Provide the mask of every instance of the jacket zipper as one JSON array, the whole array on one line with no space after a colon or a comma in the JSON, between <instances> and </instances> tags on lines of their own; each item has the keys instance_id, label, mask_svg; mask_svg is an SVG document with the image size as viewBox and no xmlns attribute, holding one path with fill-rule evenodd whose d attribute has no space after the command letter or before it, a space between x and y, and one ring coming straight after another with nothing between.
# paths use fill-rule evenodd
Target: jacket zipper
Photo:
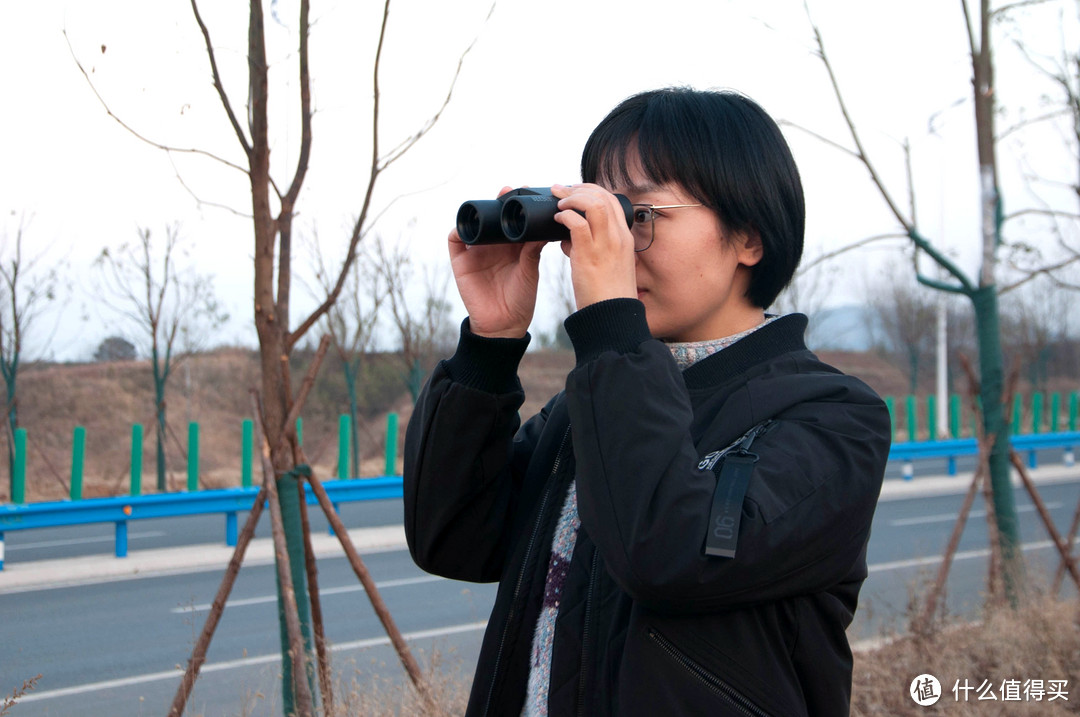
<instances>
[{"instance_id":1,"label":"jacket zipper","mask_svg":"<svg viewBox=\"0 0 1080 717\"><path fill-rule=\"evenodd\" d=\"M586 717L585 708L585 694L587 669L590 656L590 635L594 613L593 604L599 561L599 552L595 547L591 563L589 583L586 598L584 624L582 636L582 652L579 671L578 700L578 716Z\"/></svg>"},{"instance_id":2,"label":"jacket zipper","mask_svg":"<svg viewBox=\"0 0 1080 717\"><path fill-rule=\"evenodd\" d=\"M649 637L665 652L707 687L717 694L742 714L748 717L770 717L767 713L758 707L734 688L681 651L670 641L657 631L650 628Z\"/></svg>"},{"instance_id":3,"label":"jacket zipper","mask_svg":"<svg viewBox=\"0 0 1080 717\"><path fill-rule=\"evenodd\" d=\"M698 465L699 470L710 470L722 459L733 452L737 455L751 455L749 449L756 438L770 430L775 423L775 419L769 419L753 427L725 448L708 454L702 458Z\"/></svg>"},{"instance_id":4,"label":"jacket zipper","mask_svg":"<svg viewBox=\"0 0 1080 717\"><path fill-rule=\"evenodd\" d=\"M518 600L527 566L537 539L554 483L554 479L559 468L571 429L568 425L564 434L543 493L540 506L526 550L512 596L507 616L505 620L492 672L488 693L483 712L484 717L489 714L491 705L510 625L514 617L516 604Z\"/></svg>"}]
</instances>

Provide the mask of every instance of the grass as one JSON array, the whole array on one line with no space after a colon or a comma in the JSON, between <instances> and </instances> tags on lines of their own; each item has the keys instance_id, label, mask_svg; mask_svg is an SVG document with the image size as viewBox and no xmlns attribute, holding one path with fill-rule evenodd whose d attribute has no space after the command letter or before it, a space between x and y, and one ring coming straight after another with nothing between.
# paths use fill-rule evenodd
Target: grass
<instances>
[{"instance_id":1,"label":"grass","mask_svg":"<svg viewBox=\"0 0 1080 717\"><path fill-rule=\"evenodd\" d=\"M884 639L879 647L855 652L851 717L924 715L934 711L960 717L993 717L1017 715L1063 716L1080 714L1080 603L1052 598L1042 594L1031 594L1015 609L1005 605L986 607L980 619L970 623L942 617L921 631ZM935 676L941 684L941 699L931 708L917 705L908 692L913 679L926 673ZM1066 680L1066 698L1049 699L1049 691L1037 702L1033 692L1024 693L1024 682L1041 679L1045 689L1051 680ZM989 699L986 687L991 687L996 699Z\"/></svg>"}]
</instances>

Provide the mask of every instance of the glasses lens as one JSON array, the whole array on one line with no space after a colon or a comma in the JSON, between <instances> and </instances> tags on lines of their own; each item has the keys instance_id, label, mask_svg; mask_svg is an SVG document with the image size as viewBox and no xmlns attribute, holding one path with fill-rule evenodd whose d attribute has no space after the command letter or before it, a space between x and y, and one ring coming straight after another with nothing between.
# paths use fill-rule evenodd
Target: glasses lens
<instances>
[{"instance_id":1,"label":"glasses lens","mask_svg":"<svg viewBox=\"0 0 1080 717\"><path fill-rule=\"evenodd\" d=\"M633 214L633 223L631 229L632 234L634 238L634 247L635 251L643 251L651 245L653 236L653 224L654 214L651 207L645 206L635 206Z\"/></svg>"}]
</instances>

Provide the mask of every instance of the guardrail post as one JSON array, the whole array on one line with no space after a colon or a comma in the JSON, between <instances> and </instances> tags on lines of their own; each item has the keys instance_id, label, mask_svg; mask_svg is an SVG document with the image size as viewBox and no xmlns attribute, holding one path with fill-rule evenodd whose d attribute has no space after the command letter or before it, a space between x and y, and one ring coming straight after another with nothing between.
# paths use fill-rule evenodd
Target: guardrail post
<instances>
[{"instance_id":1,"label":"guardrail post","mask_svg":"<svg viewBox=\"0 0 1080 717\"><path fill-rule=\"evenodd\" d=\"M235 511L226 513L226 545L230 547L234 547L237 545L238 535L238 526L237 513Z\"/></svg>"},{"instance_id":2,"label":"guardrail post","mask_svg":"<svg viewBox=\"0 0 1080 717\"><path fill-rule=\"evenodd\" d=\"M344 479L348 478L349 468L349 448L351 429L351 420L349 414L340 414L339 418L338 453L338 479Z\"/></svg>"},{"instance_id":3,"label":"guardrail post","mask_svg":"<svg viewBox=\"0 0 1080 717\"><path fill-rule=\"evenodd\" d=\"M297 437L297 445L302 447L303 441L303 418L298 416L295 425Z\"/></svg>"},{"instance_id":4,"label":"guardrail post","mask_svg":"<svg viewBox=\"0 0 1080 717\"><path fill-rule=\"evenodd\" d=\"M1012 422L1011 435L1019 435L1021 427L1022 405L1022 398L1020 394L1016 394L1013 401Z\"/></svg>"},{"instance_id":5,"label":"guardrail post","mask_svg":"<svg viewBox=\"0 0 1080 717\"><path fill-rule=\"evenodd\" d=\"M387 420L386 446L385 450L386 460L384 476L396 475L396 458L398 434L398 413L389 413Z\"/></svg>"},{"instance_id":6,"label":"guardrail post","mask_svg":"<svg viewBox=\"0 0 1080 717\"><path fill-rule=\"evenodd\" d=\"M1057 433L1059 425L1060 401L1060 394L1056 392L1051 394L1051 400L1049 430L1052 433Z\"/></svg>"},{"instance_id":7,"label":"guardrail post","mask_svg":"<svg viewBox=\"0 0 1080 717\"><path fill-rule=\"evenodd\" d=\"M85 428L81 426L76 426L74 430L71 476L70 487L70 498L74 501L82 499L85 450Z\"/></svg>"},{"instance_id":8,"label":"guardrail post","mask_svg":"<svg viewBox=\"0 0 1080 717\"><path fill-rule=\"evenodd\" d=\"M241 469L242 471L241 482L243 487L247 488L252 486L253 450L253 421L250 419L244 419L242 423Z\"/></svg>"},{"instance_id":9,"label":"guardrail post","mask_svg":"<svg viewBox=\"0 0 1080 717\"><path fill-rule=\"evenodd\" d=\"M115 556L118 558L126 558L128 553L128 530L127 521L116 521L115 526Z\"/></svg>"},{"instance_id":10,"label":"guardrail post","mask_svg":"<svg viewBox=\"0 0 1080 717\"><path fill-rule=\"evenodd\" d=\"M141 496L141 480L143 457L143 426L135 423L132 427L131 458L130 483L130 496Z\"/></svg>"},{"instance_id":11,"label":"guardrail post","mask_svg":"<svg viewBox=\"0 0 1080 717\"><path fill-rule=\"evenodd\" d=\"M198 490L199 436L199 425L195 422L189 422L188 441L187 482L187 488L188 492L194 492Z\"/></svg>"},{"instance_id":12,"label":"guardrail post","mask_svg":"<svg viewBox=\"0 0 1080 717\"><path fill-rule=\"evenodd\" d=\"M12 503L21 504L25 503L25 484L27 459L26 455L27 441L27 433L25 428L17 428L14 433L14 468L12 492ZM0 554L0 563L2 563L2 554Z\"/></svg>"},{"instance_id":13,"label":"guardrail post","mask_svg":"<svg viewBox=\"0 0 1080 717\"><path fill-rule=\"evenodd\" d=\"M3 532L0 532L0 571L4 570L3 569L4 563L4 536Z\"/></svg>"},{"instance_id":14,"label":"guardrail post","mask_svg":"<svg viewBox=\"0 0 1080 717\"><path fill-rule=\"evenodd\" d=\"M1071 392L1069 400L1069 431L1074 433L1077 429L1078 397L1078 392Z\"/></svg>"}]
</instances>

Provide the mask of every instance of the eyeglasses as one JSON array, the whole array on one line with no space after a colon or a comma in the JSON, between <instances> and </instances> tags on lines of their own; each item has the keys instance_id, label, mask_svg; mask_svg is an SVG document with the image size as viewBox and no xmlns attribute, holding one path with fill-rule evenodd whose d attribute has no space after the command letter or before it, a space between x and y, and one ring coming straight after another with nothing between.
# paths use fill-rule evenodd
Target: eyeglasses
<instances>
[{"instance_id":1,"label":"eyeglasses","mask_svg":"<svg viewBox=\"0 0 1080 717\"><path fill-rule=\"evenodd\" d=\"M679 208L700 207L704 204L683 204L663 205L633 204L633 223L631 227L631 231L634 238L634 252L640 252L647 250L653 242L655 237L655 227L656 211Z\"/></svg>"}]
</instances>

